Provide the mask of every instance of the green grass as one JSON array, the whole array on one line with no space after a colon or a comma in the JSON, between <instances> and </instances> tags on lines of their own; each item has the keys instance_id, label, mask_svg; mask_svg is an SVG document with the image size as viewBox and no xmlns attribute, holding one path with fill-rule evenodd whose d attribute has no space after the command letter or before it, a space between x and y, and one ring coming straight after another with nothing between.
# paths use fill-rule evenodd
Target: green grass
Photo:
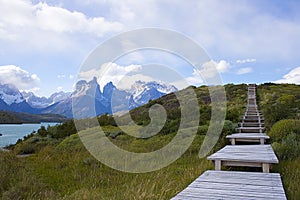
<instances>
[{"instance_id":1,"label":"green grass","mask_svg":"<svg viewBox=\"0 0 300 200\"><path fill-rule=\"evenodd\" d=\"M276 172L281 174L283 183L287 197L290 200L298 200L300 196L300 163L300 159L298 156L298 158L291 160L280 160L279 164L273 166L272 171Z\"/></svg>"},{"instance_id":2,"label":"green grass","mask_svg":"<svg viewBox=\"0 0 300 200\"><path fill-rule=\"evenodd\" d=\"M179 159L169 166L157 171L143 174L133 174L117 171L102 164L93 158L83 147L77 135L73 135L63 141L55 149L51 146L45 148L38 153L30 157L24 158L16 158L14 154L1 152L0 154L1 164L0 178L2 187L1 190L2 199L169 199L184 188L204 171L213 167L211 162L198 158L198 153L203 137L198 135L194 142L186 153ZM134 141L132 148L141 151L149 151L149 145L142 146L143 141ZM153 144L159 141L154 139Z\"/></svg>"},{"instance_id":3,"label":"green grass","mask_svg":"<svg viewBox=\"0 0 300 200\"><path fill-rule=\"evenodd\" d=\"M89 154L78 136L73 122L69 121L59 126L40 129L36 135L30 135L13 147L11 152L0 152L0 199L6 200L59 199L63 200L102 199L169 199L185 188L206 170L213 169L212 163L205 158L199 159L198 154L207 130L210 113L210 101L207 87L203 86L194 89L198 96L201 111L199 127L196 137L190 147L183 156L170 165L157 171L141 174L133 174L121 172L110 168L99 162ZM132 118L140 125L145 125L149 124L148 108L157 102L166 107L169 118L164 128L159 134L148 139L137 139L123 133L125 132L136 133L140 131L135 127L124 127L124 132L117 127L112 117L108 115L103 115L98 119L103 127L106 136L116 145L123 149L133 152L149 152L159 149L173 139L177 130L180 114L180 109L173 93L131 111ZM292 85L283 85L265 84L258 87L258 99L265 118L268 130L272 129L272 125L283 118L295 119L299 118L300 102L300 86ZM213 151L220 149L230 142L224 137L228 134L232 133L244 110L247 94L247 88L246 84L238 85L227 84L225 88L227 93L227 115L223 133ZM279 164L273 166L272 171L281 174L284 186L288 199L300 199L300 157L291 159L280 159ZM32 156L24 158L17 157L16 153L27 153L34 152ZM240 168L231 170L252 171L257 169ZM86 136L92 138L96 136L89 133L91 129L86 132ZM287 108L291 110L284 115L280 114ZM290 99L296 99L294 104L290 104ZM81 123L89 123L85 120ZM295 97L291 98L290 93Z\"/></svg>"}]
</instances>

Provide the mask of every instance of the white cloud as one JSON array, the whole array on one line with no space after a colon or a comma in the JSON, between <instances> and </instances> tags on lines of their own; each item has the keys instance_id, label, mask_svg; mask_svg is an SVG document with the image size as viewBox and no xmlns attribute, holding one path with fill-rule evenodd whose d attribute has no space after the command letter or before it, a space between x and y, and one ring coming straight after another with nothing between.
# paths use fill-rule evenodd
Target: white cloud
<instances>
[{"instance_id":1,"label":"white cloud","mask_svg":"<svg viewBox=\"0 0 300 200\"><path fill-rule=\"evenodd\" d=\"M283 78L274 82L278 83L289 83L300 84L300 67L295 67L297 68L292 69L290 72L283 76Z\"/></svg>"},{"instance_id":2,"label":"white cloud","mask_svg":"<svg viewBox=\"0 0 300 200\"><path fill-rule=\"evenodd\" d=\"M235 55L243 57L250 56L258 59L263 58L273 59L275 57L286 59L295 58L298 51L294 51L300 46L300 41L299 37L300 31L300 27L297 6L287 2L283 3L290 13L283 13L286 17L273 13L271 9L281 5L272 5L270 9L262 9L263 5L257 2L249 1L244 1L237 3L233 1L229 1L225 3L221 0L214 0L190 1L186 4L179 1L173 1L169 5L162 1L156 0L134 1L126 0L120 1L114 0L110 1L100 0L91 0L90 3L99 3L94 5L108 4L111 9L112 14L128 28L133 28L146 26L151 27L161 27L180 31L186 33L201 44L205 46L209 52L213 51L222 52L222 57ZM123 13L129 17L124 17Z\"/></svg>"},{"instance_id":3,"label":"white cloud","mask_svg":"<svg viewBox=\"0 0 300 200\"><path fill-rule=\"evenodd\" d=\"M216 69L220 72L218 73L223 73L227 72L230 68L230 63L226 62L228 61L222 60L220 61L218 62L220 63L218 63L214 61L213 61L216 66Z\"/></svg>"},{"instance_id":4,"label":"white cloud","mask_svg":"<svg viewBox=\"0 0 300 200\"><path fill-rule=\"evenodd\" d=\"M63 91L63 87L62 86L58 86L57 89L58 93L60 91Z\"/></svg>"},{"instance_id":5,"label":"white cloud","mask_svg":"<svg viewBox=\"0 0 300 200\"><path fill-rule=\"evenodd\" d=\"M228 71L231 67L230 63L224 60L217 62L213 60L209 60L211 61L205 63L202 65L202 69L200 70L200 74L205 78L210 78L215 76L217 72L218 73L224 73Z\"/></svg>"},{"instance_id":6,"label":"white cloud","mask_svg":"<svg viewBox=\"0 0 300 200\"><path fill-rule=\"evenodd\" d=\"M101 17L96 17L90 18L82 13L74 11L72 12L66 9L58 7L50 6L44 3L38 3L32 7L34 11L34 16L33 16L37 23L38 28L51 31L60 32L66 32L75 33L73 32L90 33L101 37L104 33L112 31L120 31L124 26L118 22L108 22L105 18Z\"/></svg>"},{"instance_id":7,"label":"white cloud","mask_svg":"<svg viewBox=\"0 0 300 200\"><path fill-rule=\"evenodd\" d=\"M194 68L193 71L192 75L185 78L183 78L180 80L178 80L174 82L170 83L170 84L175 86L176 88L180 90L185 88L191 85L196 86L198 86L204 82L198 71L197 72Z\"/></svg>"},{"instance_id":8,"label":"white cloud","mask_svg":"<svg viewBox=\"0 0 300 200\"><path fill-rule=\"evenodd\" d=\"M59 79L63 79L67 78L70 79L74 79L74 75L72 74L68 75L68 76L64 74L61 74L57 75L58 80Z\"/></svg>"},{"instance_id":9,"label":"white cloud","mask_svg":"<svg viewBox=\"0 0 300 200\"><path fill-rule=\"evenodd\" d=\"M59 33L67 32L70 33L90 33L97 36L101 36L105 33L112 31L120 31L123 27L122 23L116 22L111 22L102 17L89 17L82 13L74 11L70 11L64 8L54 6L50 6L46 3L42 3L34 4L32 2L25 0L13 0L7 1L1 0L0 3L0 23L2 27L11 28L25 28L38 29L47 31L51 31Z\"/></svg>"},{"instance_id":10,"label":"white cloud","mask_svg":"<svg viewBox=\"0 0 300 200\"><path fill-rule=\"evenodd\" d=\"M68 55L72 59L74 59L74 55L84 55L99 42L99 37L103 37L109 34L118 32L124 29L124 25L116 20L109 20L103 16L89 16L81 12L66 9L62 7L49 5L46 3L34 3L29 0L0 0L0 45L7 47L3 52L11 56L19 54L23 56L29 54L38 54L49 55L49 52L57 54L63 52L65 59Z\"/></svg>"},{"instance_id":11,"label":"white cloud","mask_svg":"<svg viewBox=\"0 0 300 200\"><path fill-rule=\"evenodd\" d=\"M57 75L57 78L61 79L59 78L65 78L67 76L65 75Z\"/></svg>"},{"instance_id":12,"label":"white cloud","mask_svg":"<svg viewBox=\"0 0 300 200\"><path fill-rule=\"evenodd\" d=\"M101 87L101 88L107 83L111 81L116 86L121 89L129 89L134 82L138 80L149 81L153 80L153 78L144 75L139 73L143 67L139 65L135 65L121 66L115 63L104 63L100 68L96 69L94 68L90 70L82 72L79 74L78 79L90 80L94 77L96 77Z\"/></svg>"},{"instance_id":13,"label":"white cloud","mask_svg":"<svg viewBox=\"0 0 300 200\"><path fill-rule=\"evenodd\" d=\"M246 68L241 68L237 70L236 74L239 75L250 73L254 70L253 69L249 67L244 67Z\"/></svg>"},{"instance_id":14,"label":"white cloud","mask_svg":"<svg viewBox=\"0 0 300 200\"><path fill-rule=\"evenodd\" d=\"M194 69L193 70L192 76L190 76L186 78L187 82L191 85L198 85L202 83L203 83L202 77L200 76L199 72Z\"/></svg>"},{"instance_id":15,"label":"white cloud","mask_svg":"<svg viewBox=\"0 0 300 200\"><path fill-rule=\"evenodd\" d=\"M4 66L0 66L0 83L5 84L12 84L16 86L19 90L36 91L38 91L39 90L37 86L38 85L40 81L39 77L35 74L31 74L27 71L22 69L21 68L14 65L8 65Z\"/></svg>"},{"instance_id":16,"label":"white cloud","mask_svg":"<svg viewBox=\"0 0 300 200\"><path fill-rule=\"evenodd\" d=\"M244 59L240 60L241 59L237 60L236 59L236 63L241 64L249 63L256 62L256 59L252 58L246 58L248 59Z\"/></svg>"}]
</instances>

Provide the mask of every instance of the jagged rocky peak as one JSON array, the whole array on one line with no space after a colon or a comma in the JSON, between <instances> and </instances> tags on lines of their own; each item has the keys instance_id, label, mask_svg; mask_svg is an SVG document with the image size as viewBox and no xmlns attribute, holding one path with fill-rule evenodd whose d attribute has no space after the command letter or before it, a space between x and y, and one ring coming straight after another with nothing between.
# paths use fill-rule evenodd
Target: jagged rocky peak
<instances>
[{"instance_id":1,"label":"jagged rocky peak","mask_svg":"<svg viewBox=\"0 0 300 200\"><path fill-rule=\"evenodd\" d=\"M114 83L110 82L106 84L103 89L103 95L107 97L111 97L114 90L116 90L116 86L112 84Z\"/></svg>"},{"instance_id":2,"label":"jagged rocky peak","mask_svg":"<svg viewBox=\"0 0 300 200\"><path fill-rule=\"evenodd\" d=\"M134 91L147 89L154 88L160 92L165 94L178 91L178 90L175 86L171 85L167 85L166 83L153 81L149 82L140 81L136 81L132 86L132 88L130 89Z\"/></svg>"},{"instance_id":3,"label":"jagged rocky peak","mask_svg":"<svg viewBox=\"0 0 300 200\"><path fill-rule=\"evenodd\" d=\"M97 85L95 86L99 85L96 77L92 77L94 78L92 80L87 83L91 85Z\"/></svg>"},{"instance_id":4,"label":"jagged rocky peak","mask_svg":"<svg viewBox=\"0 0 300 200\"><path fill-rule=\"evenodd\" d=\"M53 93L49 98L53 104L54 103L55 103L66 99L70 97L71 96L71 92L65 92L61 91L59 92Z\"/></svg>"},{"instance_id":5,"label":"jagged rocky peak","mask_svg":"<svg viewBox=\"0 0 300 200\"><path fill-rule=\"evenodd\" d=\"M75 86L75 92L77 92L83 90L84 90L87 85L87 81L85 80L81 80L77 82Z\"/></svg>"},{"instance_id":6,"label":"jagged rocky peak","mask_svg":"<svg viewBox=\"0 0 300 200\"><path fill-rule=\"evenodd\" d=\"M14 103L20 103L24 101L26 101L21 93L14 85L10 84L0 84L0 99L1 99L8 105L10 105Z\"/></svg>"}]
</instances>

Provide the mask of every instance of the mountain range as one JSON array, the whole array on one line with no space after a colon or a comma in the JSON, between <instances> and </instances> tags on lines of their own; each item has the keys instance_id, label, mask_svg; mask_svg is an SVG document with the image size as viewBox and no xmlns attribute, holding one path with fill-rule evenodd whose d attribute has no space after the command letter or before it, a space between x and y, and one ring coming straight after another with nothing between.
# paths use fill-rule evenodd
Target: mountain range
<instances>
[{"instance_id":1,"label":"mountain range","mask_svg":"<svg viewBox=\"0 0 300 200\"><path fill-rule=\"evenodd\" d=\"M73 92L58 92L53 94L49 97L39 97L31 92L20 92L14 85L8 84L0 84L0 110L16 112L23 112L33 114L60 114L70 118L74 117L79 118L90 117L107 113L110 114L127 110L130 110L134 108L145 104L166 94L178 91L176 87L153 81L151 82L137 81L127 90L118 89L112 82L107 83L101 92L100 86L96 78L94 78L90 81L81 80L77 82ZM72 116L74 112L76 116Z\"/></svg>"}]
</instances>

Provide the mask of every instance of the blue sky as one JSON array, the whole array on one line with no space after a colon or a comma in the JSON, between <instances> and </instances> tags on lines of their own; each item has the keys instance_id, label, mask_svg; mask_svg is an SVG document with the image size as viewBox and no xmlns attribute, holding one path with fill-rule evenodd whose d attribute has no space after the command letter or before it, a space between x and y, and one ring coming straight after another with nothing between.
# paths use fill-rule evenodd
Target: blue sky
<instances>
[{"instance_id":1,"label":"blue sky","mask_svg":"<svg viewBox=\"0 0 300 200\"><path fill-rule=\"evenodd\" d=\"M81 66L91 51L104 41L118 34L139 28L152 27L174 30L187 36L203 47L220 73L223 83L241 83L286 82L300 84L300 1L263 0L243 0L239 1L203 0L176 1L166 0L124 1L110 0L67 0L63 1L51 0L40 1L36 0L0 0L0 83L12 83L22 90L33 91L39 95L48 96L52 93L60 90L71 91ZM131 70L140 70L148 56L156 58L154 53L142 53L142 55L134 55L125 61L118 63L113 63L111 71L107 73L106 78L99 83L103 84L110 79L117 82L121 71L125 73ZM191 66L182 68L178 65L185 63L171 58L160 64L171 66L193 84L204 84L197 77ZM141 78L150 79L146 76L135 76L136 79Z\"/></svg>"}]
</instances>

